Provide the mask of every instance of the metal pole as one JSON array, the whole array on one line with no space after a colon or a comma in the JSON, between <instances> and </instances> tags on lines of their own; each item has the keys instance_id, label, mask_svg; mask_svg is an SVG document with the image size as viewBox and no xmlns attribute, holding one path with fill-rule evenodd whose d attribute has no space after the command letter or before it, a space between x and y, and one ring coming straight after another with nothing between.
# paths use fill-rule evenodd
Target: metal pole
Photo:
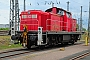
<instances>
[{"instance_id":1,"label":"metal pole","mask_svg":"<svg viewBox=\"0 0 90 60\"><path fill-rule=\"evenodd\" d=\"M78 17L78 32L80 30L79 19Z\"/></svg>"},{"instance_id":2,"label":"metal pole","mask_svg":"<svg viewBox=\"0 0 90 60\"><path fill-rule=\"evenodd\" d=\"M50 4L52 4L52 7L54 7L54 2L51 1Z\"/></svg>"},{"instance_id":3,"label":"metal pole","mask_svg":"<svg viewBox=\"0 0 90 60\"><path fill-rule=\"evenodd\" d=\"M10 20L11 26L11 36L15 35L17 30L17 24L19 20L19 5L18 0L10 0L10 18L11 22Z\"/></svg>"},{"instance_id":4,"label":"metal pole","mask_svg":"<svg viewBox=\"0 0 90 60\"><path fill-rule=\"evenodd\" d=\"M67 11L69 11L69 4L70 2L68 0L67 5Z\"/></svg>"},{"instance_id":5,"label":"metal pole","mask_svg":"<svg viewBox=\"0 0 90 60\"><path fill-rule=\"evenodd\" d=\"M17 10L18 13L18 17L17 15L18 21L18 32L19 30L19 22L20 24L19 12L20 8L19 10L19 2L18 5L18 12Z\"/></svg>"},{"instance_id":6,"label":"metal pole","mask_svg":"<svg viewBox=\"0 0 90 60\"><path fill-rule=\"evenodd\" d=\"M18 0L15 0L15 29L14 27L15 31L17 30L17 14L18 4ZM16 35L16 31L15 33Z\"/></svg>"},{"instance_id":7,"label":"metal pole","mask_svg":"<svg viewBox=\"0 0 90 60\"><path fill-rule=\"evenodd\" d=\"M54 3L52 1L52 7L54 7Z\"/></svg>"},{"instance_id":8,"label":"metal pole","mask_svg":"<svg viewBox=\"0 0 90 60\"><path fill-rule=\"evenodd\" d=\"M12 1L10 0L10 11L9 23L9 29L11 29L11 22L12 18L11 20L11 14L12 10L11 9L12 9L11 4Z\"/></svg>"},{"instance_id":9,"label":"metal pole","mask_svg":"<svg viewBox=\"0 0 90 60\"><path fill-rule=\"evenodd\" d=\"M12 27L14 27L14 0L12 0Z\"/></svg>"},{"instance_id":10,"label":"metal pole","mask_svg":"<svg viewBox=\"0 0 90 60\"><path fill-rule=\"evenodd\" d=\"M25 0L24 1L24 12L26 10L25 1Z\"/></svg>"},{"instance_id":11,"label":"metal pole","mask_svg":"<svg viewBox=\"0 0 90 60\"><path fill-rule=\"evenodd\" d=\"M89 14L88 25L88 38L90 38L90 1L89 3Z\"/></svg>"},{"instance_id":12,"label":"metal pole","mask_svg":"<svg viewBox=\"0 0 90 60\"><path fill-rule=\"evenodd\" d=\"M85 46L88 46L88 37L86 35L85 42Z\"/></svg>"},{"instance_id":13,"label":"metal pole","mask_svg":"<svg viewBox=\"0 0 90 60\"><path fill-rule=\"evenodd\" d=\"M11 36L15 35L15 28L14 30L15 26L15 20L14 22L15 18L14 19L15 15L14 17L15 13L15 0L12 0L12 4L11 2L12 7L11 12L12 10L11 16L12 20L11 21Z\"/></svg>"},{"instance_id":14,"label":"metal pole","mask_svg":"<svg viewBox=\"0 0 90 60\"><path fill-rule=\"evenodd\" d=\"M80 32L82 32L82 5L81 7L81 11L80 22Z\"/></svg>"},{"instance_id":15,"label":"metal pole","mask_svg":"<svg viewBox=\"0 0 90 60\"><path fill-rule=\"evenodd\" d=\"M15 31L18 31L19 29L19 5L18 0L15 0Z\"/></svg>"}]
</instances>

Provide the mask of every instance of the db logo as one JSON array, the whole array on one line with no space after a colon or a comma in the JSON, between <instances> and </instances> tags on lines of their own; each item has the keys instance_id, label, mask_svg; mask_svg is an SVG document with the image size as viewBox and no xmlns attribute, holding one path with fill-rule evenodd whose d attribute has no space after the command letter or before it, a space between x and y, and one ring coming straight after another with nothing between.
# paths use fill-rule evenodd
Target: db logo
<instances>
[{"instance_id":1,"label":"db logo","mask_svg":"<svg viewBox=\"0 0 90 60\"><path fill-rule=\"evenodd\" d=\"M31 18L31 15L28 15L28 18Z\"/></svg>"}]
</instances>

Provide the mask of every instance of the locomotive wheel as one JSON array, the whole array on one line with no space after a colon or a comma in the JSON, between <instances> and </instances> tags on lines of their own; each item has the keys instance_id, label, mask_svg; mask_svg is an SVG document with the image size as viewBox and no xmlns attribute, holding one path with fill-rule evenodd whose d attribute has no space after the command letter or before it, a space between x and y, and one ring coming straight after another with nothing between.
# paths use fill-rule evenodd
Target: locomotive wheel
<instances>
[{"instance_id":1,"label":"locomotive wheel","mask_svg":"<svg viewBox=\"0 0 90 60\"><path fill-rule=\"evenodd\" d=\"M49 48L54 47L54 41L52 41L52 40L49 36L47 40L48 42L48 46L51 47Z\"/></svg>"},{"instance_id":2,"label":"locomotive wheel","mask_svg":"<svg viewBox=\"0 0 90 60\"><path fill-rule=\"evenodd\" d=\"M31 49L31 44L29 39L27 42L27 47L26 45L27 49Z\"/></svg>"},{"instance_id":3,"label":"locomotive wheel","mask_svg":"<svg viewBox=\"0 0 90 60\"><path fill-rule=\"evenodd\" d=\"M31 49L31 46L29 45L27 45L27 49Z\"/></svg>"},{"instance_id":4,"label":"locomotive wheel","mask_svg":"<svg viewBox=\"0 0 90 60\"><path fill-rule=\"evenodd\" d=\"M68 42L63 43L66 45L68 45Z\"/></svg>"},{"instance_id":5,"label":"locomotive wheel","mask_svg":"<svg viewBox=\"0 0 90 60\"><path fill-rule=\"evenodd\" d=\"M52 44L49 37L48 36L47 41L48 45L51 46Z\"/></svg>"},{"instance_id":6,"label":"locomotive wheel","mask_svg":"<svg viewBox=\"0 0 90 60\"><path fill-rule=\"evenodd\" d=\"M75 40L73 40L72 39L71 44L75 44Z\"/></svg>"},{"instance_id":7,"label":"locomotive wheel","mask_svg":"<svg viewBox=\"0 0 90 60\"><path fill-rule=\"evenodd\" d=\"M45 45L41 45L43 46L39 46L39 49L44 49L45 47Z\"/></svg>"}]
</instances>

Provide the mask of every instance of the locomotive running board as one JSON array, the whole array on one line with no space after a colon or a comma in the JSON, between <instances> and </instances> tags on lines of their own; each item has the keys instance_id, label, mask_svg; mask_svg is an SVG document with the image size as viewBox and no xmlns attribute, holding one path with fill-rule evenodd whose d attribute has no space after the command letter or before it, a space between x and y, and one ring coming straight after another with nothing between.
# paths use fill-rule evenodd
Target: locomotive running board
<instances>
[{"instance_id":1,"label":"locomotive running board","mask_svg":"<svg viewBox=\"0 0 90 60\"><path fill-rule=\"evenodd\" d=\"M64 31L60 32L48 31L47 34L83 34L80 32L70 32Z\"/></svg>"}]
</instances>

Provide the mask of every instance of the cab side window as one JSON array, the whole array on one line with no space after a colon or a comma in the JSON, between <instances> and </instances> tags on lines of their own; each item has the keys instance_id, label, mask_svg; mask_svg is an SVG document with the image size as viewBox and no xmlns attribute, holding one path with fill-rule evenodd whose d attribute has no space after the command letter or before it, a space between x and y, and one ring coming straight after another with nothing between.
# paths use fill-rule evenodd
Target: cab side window
<instances>
[{"instance_id":1,"label":"cab side window","mask_svg":"<svg viewBox=\"0 0 90 60\"><path fill-rule=\"evenodd\" d=\"M66 13L67 17L69 17L70 19L71 14L70 13Z\"/></svg>"},{"instance_id":2,"label":"cab side window","mask_svg":"<svg viewBox=\"0 0 90 60\"><path fill-rule=\"evenodd\" d=\"M57 14L62 15L64 15L64 11L60 10L59 10Z\"/></svg>"}]
</instances>

